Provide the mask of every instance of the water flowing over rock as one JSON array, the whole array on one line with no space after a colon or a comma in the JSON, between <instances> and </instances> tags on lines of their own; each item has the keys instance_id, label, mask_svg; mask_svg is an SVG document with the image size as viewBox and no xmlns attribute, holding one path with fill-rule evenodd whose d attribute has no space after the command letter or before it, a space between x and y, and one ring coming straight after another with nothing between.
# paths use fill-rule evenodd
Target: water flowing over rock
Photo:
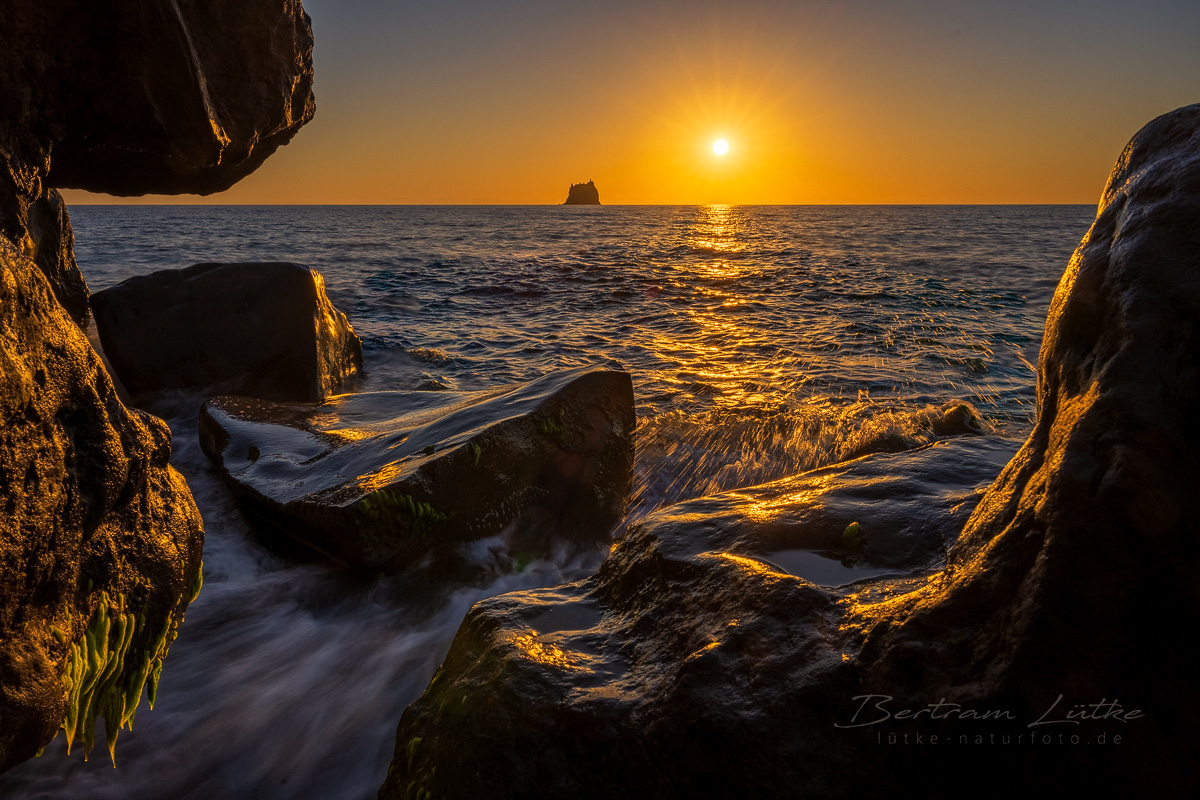
<instances>
[{"instance_id":1,"label":"water flowing over rock","mask_svg":"<svg viewBox=\"0 0 1200 800\"><path fill-rule=\"evenodd\" d=\"M600 205L598 191L593 181L589 181L586 183L574 184L569 187L568 197L563 205Z\"/></svg>"},{"instance_id":2,"label":"water flowing over rock","mask_svg":"<svg viewBox=\"0 0 1200 800\"><path fill-rule=\"evenodd\" d=\"M619 542L594 579L552 590L504 595L477 604L467 616L440 671L399 723L394 760L379 796L599 797L762 796L848 797L961 793L961 777L998 788L1071 785L1073 790L1187 795L1200 785L1200 759L1192 714L1200 699L1186 645L1187 621L1200 611L1196 516L1188 511L1200 481L1200 119L1200 105L1156 118L1132 139L1109 178L1095 221L1071 260L1050 308L1039 362L1036 429L976 506L941 570L920 578L872 580L836 592L788 574L764 557L773 527L753 525L755 505L745 502L740 531L728 525L729 498L698 501L651 516ZM813 486L790 499L802 518L839 484L836 467L826 489ZM861 540L865 562L874 544L867 523L843 537ZM814 544L829 549L838 529L831 525Z\"/></svg>"},{"instance_id":3,"label":"water flowing over rock","mask_svg":"<svg viewBox=\"0 0 1200 800\"><path fill-rule=\"evenodd\" d=\"M346 564L389 571L416 564L431 555L444 562L438 570L454 569L453 549L462 543L496 535L515 524L519 550L542 547L561 530L577 541L603 541L621 516L630 484L634 419L632 384L627 373L587 368L556 372L530 383L478 392L371 392L338 396L321 405L278 404L238 397L215 397L201 411L201 445L247 508L291 536Z\"/></svg>"},{"instance_id":4,"label":"water flowing over rock","mask_svg":"<svg viewBox=\"0 0 1200 800\"><path fill-rule=\"evenodd\" d=\"M134 397L172 389L207 389L216 394L240 394L273 400L320 401L342 389L362 368L362 343L343 313L335 308L326 295L321 274L301 265L286 263L239 263L231 264L200 264L181 270L165 270L127 280L92 297L98 333L114 372Z\"/></svg>"},{"instance_id":5,"label":"water flowing over rock","mask_svg":"<svg viewBox=\"0 0 1200 800\"><path fill-rule=\"evenodd\" d=\"M146 683L152 687L185 609L199 587L203 530L185 480L169 465L170 435L165 422L142 412L125 410L90 343L59 305L40 270L6 241L0 241L0 503L0 770L30 757L50 740L60 725L90 748L95 714L104 715L110 747L121 724L131 720Z\"/></svg>"}]
</instances>

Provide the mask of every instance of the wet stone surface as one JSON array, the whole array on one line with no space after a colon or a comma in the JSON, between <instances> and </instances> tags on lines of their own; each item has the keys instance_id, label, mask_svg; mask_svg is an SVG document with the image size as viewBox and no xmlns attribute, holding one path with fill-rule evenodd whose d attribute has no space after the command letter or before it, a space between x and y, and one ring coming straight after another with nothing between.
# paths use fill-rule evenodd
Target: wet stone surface
<instances>
[{"instance_id":1,"label":"wet stone surface","mask_svg":"<svg viewBox=\"0 0 1200 800\"><path fill-rule=\"evenodd\" d=\"M441 391L371 392L338 396L320 405L281 404L236 397L215 397L201 410L201 444L235 494L260 520L347 565L387 570L411 566L431 556L452 562L448 551L465 542L497 535L509 528L531 548L559 536L594 543L607 537L622 514L629 487L634 423L632 385L627 373L588 368L557 372L530 383L471 393Z\"/></svg>"}]
</instances>

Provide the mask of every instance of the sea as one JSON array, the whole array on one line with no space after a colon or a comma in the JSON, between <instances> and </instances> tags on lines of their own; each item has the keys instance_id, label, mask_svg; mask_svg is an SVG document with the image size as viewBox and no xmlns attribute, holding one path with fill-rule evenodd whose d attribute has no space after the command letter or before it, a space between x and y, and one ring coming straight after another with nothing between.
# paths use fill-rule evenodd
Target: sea
<instances>
[{"instance_id":1,"label":"sea","mask_svg":"<svg viewBox=\"0 0 1200 800\"><path fill-rule=\"evenodd\" d=\"M590 364L625 370L633 377L637 415L634 487L614 539L655 508L785 477L876 449L920 447L938 438L928 422L946 404L968 403L978 412L980 430L1017 448L1034 422L1036 366L1045 319L1056 285L1095 213L1093 206L713 206L560 207L342 206L78 206L71 210L79 265L93 293L140 274L214 261L295 261L315 268L365 344L363 390L474 390L527 381L554 370ZM607 549L569 550L415 600L389 576L362 576L319 561L291 558L264 545L198 447L196 413L203 396L184 396L160 410L173 428L173 463L187 478L205 521L204 588L189 610L164 666L156 707L140 707L132 730L119 734L115 769L101 743L85 762L78 746L68 755L61 734L41 755L0 775L0 797L23 798L374 798L388 770L400 715L428 684L470 605L485 597L579 580L597 569Z\"/></svg>"}]
</instances>

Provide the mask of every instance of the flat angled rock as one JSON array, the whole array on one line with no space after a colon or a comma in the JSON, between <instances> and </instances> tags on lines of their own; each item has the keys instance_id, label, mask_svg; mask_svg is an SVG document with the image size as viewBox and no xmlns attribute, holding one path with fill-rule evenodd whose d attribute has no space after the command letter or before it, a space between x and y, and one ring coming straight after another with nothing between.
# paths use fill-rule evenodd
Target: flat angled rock
<instances>
[{"instance_id":1,"label":"flat angled rock","mask_svg":"<svg viewBox=\"0 0 1200 800\"><path fill-rule=\"evenodd\" d=\"M348 565L386 570L398 569L467 541L496 535L515 522L519 534L539 539L561 529L576 539L598 540L607 536L622 514L630 483L634 418L632 384L628 373L590 368L559 371L529 383L470 393L438 391L370 392L337 396L319 405L275 403L240 397L216 397L202 407L200 434L203 449L247 508L298 540Z\"/></svg>"},{"instance_id":2,"label":"flat angled rock","mask_svg":"<svg viewBox=\"0 0 1200 800\"><path fill-rule=\"evenodd\" d=\"M131 278L91 297L99 336L114 371L134 397L175 389L207 390L214 394L238 394L274 400L319 401L339 391L362 367L362 345L345 315L332 305L325 293L323 276L299 263L208 263Z\"/></svg>"}]
</instances>

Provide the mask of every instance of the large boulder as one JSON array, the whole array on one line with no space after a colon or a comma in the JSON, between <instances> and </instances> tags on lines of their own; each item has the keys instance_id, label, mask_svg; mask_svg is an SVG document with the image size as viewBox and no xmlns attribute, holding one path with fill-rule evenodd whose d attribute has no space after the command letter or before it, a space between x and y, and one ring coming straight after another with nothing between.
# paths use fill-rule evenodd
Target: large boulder
<instances>
[{"instance_id":1,"label":"large boulder","mask_svg":"<svg viewBox=\"0 0 1200 800\"><path fill-rule=\"evenodd\" d=\"M977 505L940 570L919 578L878 578L836 592L787 573L729 532L709 523L702 507L665 525L651 518L618 543L595 578L558 589L500 596L479 604L467 615L441 670L400 721L392 767L379 796L597 797L766 796L854 797L961 794L961 780L986 781L993 793L1033 785L1083 792L1190 796L1200 785L1200 750L1191 714L1200 697L1186 643L1186 620L1200 612L1200 523L1188 510L1200 478L1200 113L1195 105L1155 119L1131 140L1109 179L1094 224L1075 253L1052 301L1039 363L1035 430ZM860 537L866 551L872 531L864 523ZM793 503L815 502L802 492Z\"/></svg>"},{"instance_id":2,"label":"large boulder","mask_svg":"<svg viewBox=\"0 0 1200 800\"><path fill-rule=\"evenodd\" d=\"M311 27L299 0L117 0L105 3L80 3L67 0L8 0L0 5L0 233L45 269L58 297L77 321L87 321L86 290L70 251L57 248L54 241L65 241L70 229L54 188L77 188L122 195L154 193L213 193L227 188L259 166L277 148L287 143L314 114Z\"/></svg>"},{"instance_id":3,"label":"large boulder","mask_svg":"<svg viewBox=\"0 0 1200 800\"><path fill-rule=\"evenodd\" d=\"M630 482L634 420L632 384L627 373L581 367L554 373L530 383L473 393L434 391L362 393L338 396L319 406L272 403L240 397L215 397L201 411L201 446L248 509L291 536L345 564L392 571L413 565L434 553L446 569L454 548L466 541L497 535L512 524L525 546L533 546L561 530L578 540L597 541L608 535L622 513Z\"/></svg>"},{"instance_id":4,"label":"large boulder","mask_svg":"<svg viewBox=\"0 0 1200 800\"><path fill-rule=\"evenodd\" d=\"M91 297L99 338L115 374L135 397L171 389L206 389L215 394L232 393L273 400L320 401L342 389L362 368L362 344L344 314L334 307L325 293L323 277L314 270L292 263L210 263L134 277Z\"/></svg>"},{"instance_id":5,"label":"large boulder","mask_svg":"<svg viewBox=\"0 0 1200 800\"><path fill-rule=\"evenodd\" d=\"M90 750L96 716L104 717L110 749L121 726L130 722L147 683L152 697L160 668L186 607L199 588L203 534L200 518L184 479L168 464L171 437L165 422L123 406L89 341L58 304L43 273L9 243L0 239L0 534L0 771L29 757L51 740L59 726Z\"/></svg>"}]
</instances>

